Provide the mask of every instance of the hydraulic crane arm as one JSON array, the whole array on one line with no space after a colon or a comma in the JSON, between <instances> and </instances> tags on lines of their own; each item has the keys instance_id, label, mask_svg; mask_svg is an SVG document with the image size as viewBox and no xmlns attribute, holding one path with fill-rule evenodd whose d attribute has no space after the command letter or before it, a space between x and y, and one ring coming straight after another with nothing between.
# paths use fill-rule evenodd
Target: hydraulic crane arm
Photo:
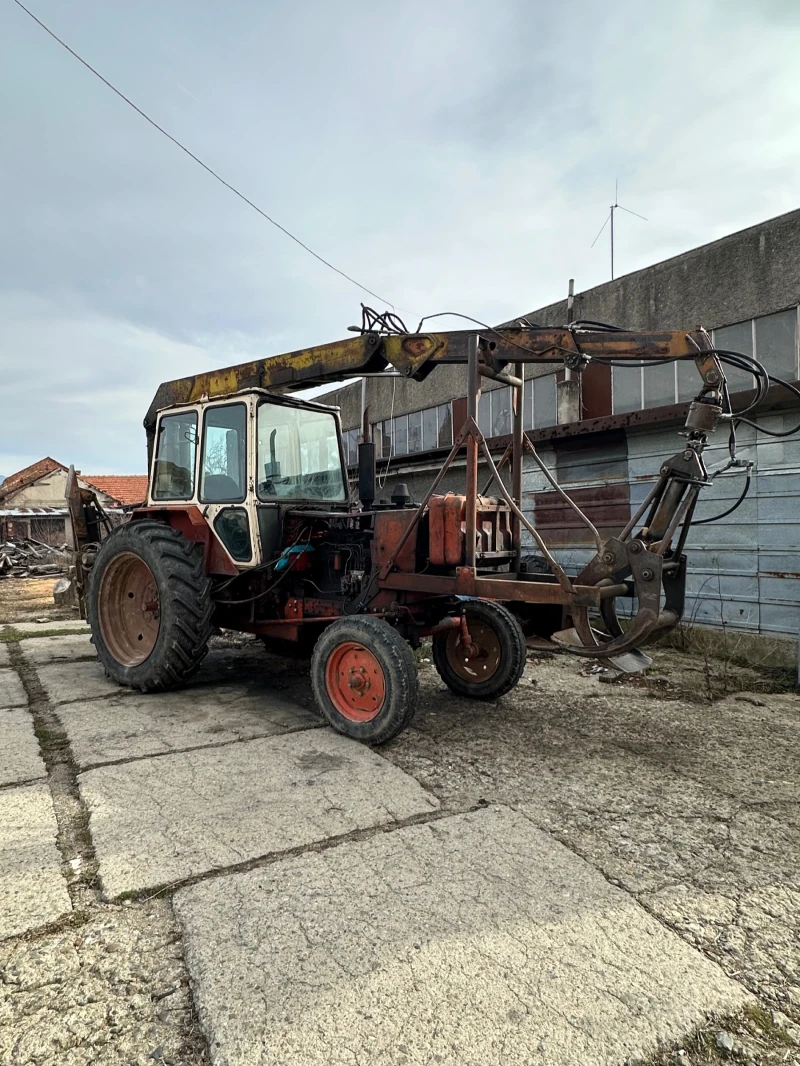
<instances>
[{"instance_id":1,"label":"hydraulic crane arm","mask_svg":"<svg viewBox=\"0 0 800 1066\"><path fill-rule=\"evenodd\" d=\"M625 360L695 358L712 347L707 333L701 329L690 331L631 332L569 328L506 328L495 330L475 330L429 333L383 335L373 332L339 341L167 382L160 386L143 421L151 442L158 411L174 405L223 396L247 388L261 388L288 392L391 369L420 382L437 366L445 364L467 365L469 342L478 333L482 339L480 349L481 375L502 381L510 379L503 373L508 364L549 362L578 369L593 359ZM700 367L706 385L715 386L721 383L708 359L709 379Z\"/></svg>"}]
</instances>

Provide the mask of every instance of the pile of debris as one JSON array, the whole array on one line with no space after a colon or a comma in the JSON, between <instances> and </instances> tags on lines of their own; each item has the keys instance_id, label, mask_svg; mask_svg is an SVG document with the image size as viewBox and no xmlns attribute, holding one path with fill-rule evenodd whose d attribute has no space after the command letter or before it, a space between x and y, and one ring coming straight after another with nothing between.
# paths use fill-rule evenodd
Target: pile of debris
<instances>
[{"instance_id":1,"label":"pile of debris","mask_svg":"<svg viewBox=\"0 0 800 1066\"><path fill-rule=\"evenodd\" d=\"M19 577L55 575L67 571L69 567L68 545L54 546L30 538L12 542L8 541L0 543L0 576L12 576Z\"/></svg>"}]
</instances>

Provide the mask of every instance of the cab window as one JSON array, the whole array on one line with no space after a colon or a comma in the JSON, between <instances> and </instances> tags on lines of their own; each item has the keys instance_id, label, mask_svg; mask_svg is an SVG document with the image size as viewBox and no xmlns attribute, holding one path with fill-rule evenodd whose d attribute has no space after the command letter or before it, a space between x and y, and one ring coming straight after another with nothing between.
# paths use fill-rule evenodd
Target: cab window
<instances>
[{"instance_id":1,"label":"cab window","mask_svg":"<svg viewBox=\"0 0 800 1066\"><path fill-rule=\"evenodd\" d=\"M193 410L162 416L159 427L153 473L152 498L159 500L188 500L194 495L195 460L197 444L197 413Z\"/></svg>"},{"instance_id":2,"label":"cab window","mask_svg":"<svg viewBox=\"0 0 800 1066\"><path fill-rule=\"evenodd\" d=\"M332 413L263 402L258 408L257 423L257 490L260 500L280 498L343 501L347 499L336 419Z\"/></svg>"},{"instance_id":3,"label":"cab window","mask_svg":"<svg viewBox=\"0 0 800 1066\"><path fill-rule=\"evenodd\" d=\"M205 410L201 471L200 498L202 502L242 502L246 494L246 434L247 412L245 405L238 403L209 408Z\"/></svg>"}]
</instances>

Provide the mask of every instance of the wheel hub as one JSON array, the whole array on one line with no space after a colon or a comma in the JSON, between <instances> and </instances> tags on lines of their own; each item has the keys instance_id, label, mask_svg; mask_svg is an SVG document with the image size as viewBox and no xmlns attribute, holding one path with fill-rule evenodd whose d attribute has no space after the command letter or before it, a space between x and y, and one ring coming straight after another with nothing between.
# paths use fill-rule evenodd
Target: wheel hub
<instances>
[{"instance_id":1,"label":"wheel hub","mask_svg":"<svg viewBox=\"0 0 800 1066\"><path fill-rule=\"evenodd\" d=\"M447 646L448 660L455 673L464 680L473 684L486 680L493 676L500 665L501 647L496 633L487 625L477 620L469 621L468 642L464 642L461 630L454 630L448 633Z\"/></svg>"},{"instance_id":2,"label":"wheel hub","mask_svg":"<svg viewBox=\"0 0 800 1066\"><path fill-rule=\"evenodd\" d=\"M110 561L102 576L98 597L98 612L101 636L111 654L122 665L128 667L138 666L146 660L154 649L160 629L160 600L154 575L142 558L132 552L121 552Z\"/></svg>"},{"instance_id":3,"label":"wheel hub","mask_svg":"<svg viewBox=\"0 0 800 1066\"><path fill-rule=\"evenodd\" d=\"M369 650L359 643L348 641L336 647L330 656L326 665L325 678L326 689L331 700L339 713L348 720L355 722L366 722L375 718L382 708L385 697L385 681L382 668L378 660Z\"/></svg>"}]
</instances>

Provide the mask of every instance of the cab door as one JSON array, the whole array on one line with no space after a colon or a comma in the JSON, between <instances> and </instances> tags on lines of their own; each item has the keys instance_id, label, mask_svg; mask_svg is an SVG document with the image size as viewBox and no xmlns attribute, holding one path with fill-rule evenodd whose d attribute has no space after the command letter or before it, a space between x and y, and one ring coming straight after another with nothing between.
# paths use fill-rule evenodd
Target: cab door
<instances>
[{"instance_id":1,"label":"cab door","mask_svg":"<svg viewBox=\"0 0 800 1066\"><path fill-rule=\"evenodd\" d=\"M248 454L248 442L250 435L251 405L244 399L206 406L203 416L198 494L198 502L206 518L237 567L244 568L256 565L260 560L258 538L254 535Z\"/></svg>"}]
</instances>

